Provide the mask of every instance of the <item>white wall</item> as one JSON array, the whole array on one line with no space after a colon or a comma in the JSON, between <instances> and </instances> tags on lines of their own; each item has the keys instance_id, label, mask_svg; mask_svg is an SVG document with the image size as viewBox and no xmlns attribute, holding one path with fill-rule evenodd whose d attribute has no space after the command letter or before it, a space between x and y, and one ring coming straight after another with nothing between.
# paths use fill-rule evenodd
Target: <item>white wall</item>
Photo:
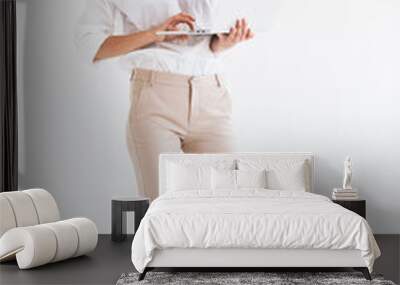
<instances>
[{"instance_id":1,"label":"white wall","mask_svg":"<svg viewBox=\"0 0 400 285\"><path fill-rule=\"evenodd\" d=\"M255 40L227 54L227 75L231 83L238 151L313 151L317 157L317 192L328 196L332 188L340 185L342 174L342 162L349 153L354 159L354 182L367 202L367 217L374 231L378 233L400 233L400 191L397 180L400 176L399 158L400 132L400 36L400 1L394 0L277 0L261 1L257 4L269 14L267 32L258 34ZM22 188L40 186L52 192L59 203L63 217L84 216L94 219L102 233L110 232L110 201L112 196L135 194L135 180L125 144L125 126L128 108L128 75L122 72L113 60L99 68L90 67L80 62L73 45L72 38L74 24L83 6L83 1L43 0L18 0L20 121L20 182Z\"/></svg>"}]
</instances>

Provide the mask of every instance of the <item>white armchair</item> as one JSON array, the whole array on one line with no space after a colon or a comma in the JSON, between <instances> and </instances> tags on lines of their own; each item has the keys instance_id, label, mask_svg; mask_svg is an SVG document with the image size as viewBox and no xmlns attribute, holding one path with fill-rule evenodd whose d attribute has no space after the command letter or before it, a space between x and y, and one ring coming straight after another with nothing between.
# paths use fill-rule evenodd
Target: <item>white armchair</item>
<instances>
[{"instance_id":1,"label":"white armchair","mask_svg":"<svg viewBox=\"0 0 400 285\"><path fill-rule=\"evenodd\" d=\"M26 269L83 255L95 249L98 237L98 232L95 224L90 220L86 218L77 218L61 221L57 204L51 194L45 190L41 189L30 189L30 190L0 193L0 262L16 259L20 269Z\"/></svg>"}]
</instances>

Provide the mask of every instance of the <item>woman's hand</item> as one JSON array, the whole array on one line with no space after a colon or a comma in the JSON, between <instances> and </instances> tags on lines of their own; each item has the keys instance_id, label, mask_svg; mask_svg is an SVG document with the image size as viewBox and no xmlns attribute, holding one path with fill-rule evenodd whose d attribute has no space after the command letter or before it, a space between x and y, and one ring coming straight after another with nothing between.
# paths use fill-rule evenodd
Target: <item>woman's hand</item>
<instances>
[{"instance_id":1,"label":"woman's hand","mask_svg":"<svg viewBox=\"0 0 400 285\"><path fill-rule=\"evenodd\" d=\"M157 35L157 32L164 31L174 31L179 30L178 25L183 24L187 24L192 31L194 28L194 23L195 19L190 15L185 13L180 13L168 19L162 24L149 30L137 32L126 35L114 35L110 36L104 41L94 57L93 62L104 59L119 56L145 47L157 42L176 40L186 40L188 36L161 36Z\"/></svg>"},{"instance_id":2,"label":"woman's hand","mask_svg":"<svg viewBox=\"0 0 400 285\"><path fill-rule=\"evenodd\" d=\"M210 45L211 50L215 53L218 53L227 49L231 48L237 44L241 42L246 41L254 37L254 35L248 25L245 19L240 19L236 21L236 25L230 29L229 34L218 34L212 38Z\"/></svg>"},{"instance_id":3,"label":"woman's hand","mask_svg":"<svg viewBox=\"0 0 400 285\"><path fill-rule=\"evenodd\" d=\"M171 41L176 40L186 40L190 37L181 35L179 36L167 36L157 35L158 32L171 31L179 31L178 25L182 24L186 24L193 32L194 28L194 24L195 20L194 17L189 14L183 12L169 18L162 24L151 29L150 28L150 32L155 36L155 42Z\"/></svg>"}]
</instances>

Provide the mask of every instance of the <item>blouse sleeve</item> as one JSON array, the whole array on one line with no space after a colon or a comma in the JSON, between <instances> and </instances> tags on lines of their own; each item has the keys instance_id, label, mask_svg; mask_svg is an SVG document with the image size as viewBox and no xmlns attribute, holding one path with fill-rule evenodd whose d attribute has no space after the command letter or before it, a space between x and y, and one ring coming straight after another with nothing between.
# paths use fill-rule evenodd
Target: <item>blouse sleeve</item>
<instances>
[{"instance_id":1,"label":"blouse sleeve","mask_svg":"<svg viewBox=\"0 0 400 285\"><path fill-rule=\"evenodd\" d=\"M82 57L86 62L93 63L95 57L100 47L103 43L114 31L116 7L108 0L87 0L85 9L78 21L75 32L75 44Z\"/></svg>"}]
</instances>

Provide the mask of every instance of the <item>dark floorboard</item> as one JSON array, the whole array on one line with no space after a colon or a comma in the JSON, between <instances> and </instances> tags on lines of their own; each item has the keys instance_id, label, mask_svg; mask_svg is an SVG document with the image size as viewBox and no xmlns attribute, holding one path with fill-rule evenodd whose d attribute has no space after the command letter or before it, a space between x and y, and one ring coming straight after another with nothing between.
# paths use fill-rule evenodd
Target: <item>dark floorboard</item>
<instances>
[{"instance_id":1,"label":"dark floorboard","mask_svg":"<svg viewBox=\"0 0 400 285\"><path fill-rule=\"evenodd\" d=\"M374 267L374 271L383 274L385 278L391 280L397 284L400 284L400 235L374 235L381 251L381 257L376 260Z\"/></svg>"},{"instance_id":2,"label":"dark floorboard","mask_svg":"<svg viewBox=\"0 0 400 285\"><path fill-rule=\"evenodd\" d=\"M19 270L15 262L11 262L0 264L0 285L17 284L115 284L121 274L125 272L135 271L130 260L130 253L131 239L118 243L111 242L109 235L100 235L97 249L89 255L28 270ZM382 251L382 256L376 261L375 272L384 274L385 278L393 281L399 283L400 266L399 262L400 254L400 239L399 235L376 235L376 239Z\"/></svg>"}]
</instances>

